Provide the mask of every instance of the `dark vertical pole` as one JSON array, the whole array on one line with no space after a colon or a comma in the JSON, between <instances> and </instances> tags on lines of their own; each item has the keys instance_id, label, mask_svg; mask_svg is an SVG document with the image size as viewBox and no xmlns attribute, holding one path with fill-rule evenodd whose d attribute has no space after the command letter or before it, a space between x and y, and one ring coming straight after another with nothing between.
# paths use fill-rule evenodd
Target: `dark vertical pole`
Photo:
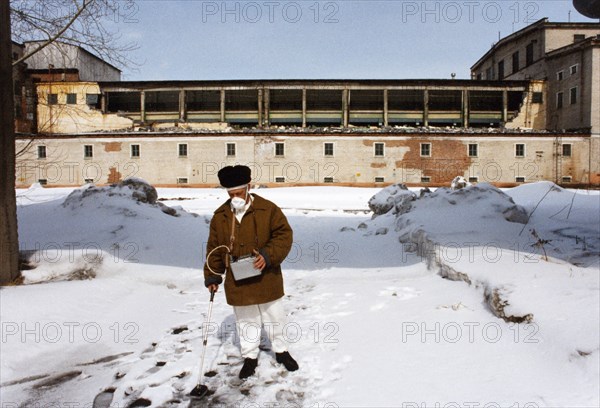
<instances>
[{"instance_id":1,"label":"dark vertical pole","mask_svg":"<svg viewBox=\"0 0 600 408\"><path fill-rule=\"evenodd\" d=\"M0 2L0 285L13 281L19 276L18 255L18 241L15 186L15 159L14 118L14 104L11 31L10 26L10 5L8 0Z\"/></svg>"}]
</instances>

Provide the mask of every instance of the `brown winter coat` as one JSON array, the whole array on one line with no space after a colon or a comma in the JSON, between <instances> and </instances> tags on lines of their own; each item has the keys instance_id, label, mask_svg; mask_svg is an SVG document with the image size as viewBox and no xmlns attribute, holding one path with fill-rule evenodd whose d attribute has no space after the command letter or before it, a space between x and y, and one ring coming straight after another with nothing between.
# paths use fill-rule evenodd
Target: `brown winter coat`
<instances>
[{"instance_id":1,"label":"brown winter coat","mask_svg":"<svg viewBox=\"0 0 600 408\"><path fill-rule=\"evenodd\" d=\"M227 270L224 284L227 303L234 306L245 306L266 303L279 299L284 295L282 274L280 265L288 254L291 248L293 240L293 232L280 208L273 203L253 193L253 203L243 216L241 223L236 220L233 256L237 257L251 254L255 248L264 256L267 265L262 271L261 275L237 282L235 281L229 268ZM230 246L231 227L234 216L229 200L216 210L210 224L210 233L207 245L207 255L215 248L221 245ZM215 272L222 273L226 268L227 250L219 249L214 252L207 261ZM222 283L222 278L210 272L205 264L204 268L205 286Z\"/></svg>"}]
</instances>

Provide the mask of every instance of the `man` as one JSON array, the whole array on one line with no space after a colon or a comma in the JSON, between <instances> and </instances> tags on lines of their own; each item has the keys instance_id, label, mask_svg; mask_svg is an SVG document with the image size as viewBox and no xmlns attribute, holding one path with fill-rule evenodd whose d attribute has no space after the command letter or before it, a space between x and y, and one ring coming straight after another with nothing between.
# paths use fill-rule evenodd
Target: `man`
<instances>
[{"instance_id":1,"label":"man","mask_svg":"<svg viewBox=\"0 0 600 408\"><path fill-rule=\"evenodd\" d=\"M261 327L264 326L276 356L276 361L284 365L287 370L294 371L298 369L298 365L287 350L287 344L283 331L286 317L281 300L284 294L282 273L280 266L289 252L293 241L293 232L280 208L273 203L255 194L249 194L249 184L251 180L251 171L249 167L239 165L223 167L218 173L220 184L227 189L230 199L216 210L210 224L210 233L207 245L207 259L204 267L205 285L211 292L217 291L225 276L225 293L227 301L234 309L244 364L239 374L239 378L244 379L254 374L258 361ZM255 255L253 263L256 276L243 279L239 278L234 260L250 255Z\"/></svg>"}]
</instances>

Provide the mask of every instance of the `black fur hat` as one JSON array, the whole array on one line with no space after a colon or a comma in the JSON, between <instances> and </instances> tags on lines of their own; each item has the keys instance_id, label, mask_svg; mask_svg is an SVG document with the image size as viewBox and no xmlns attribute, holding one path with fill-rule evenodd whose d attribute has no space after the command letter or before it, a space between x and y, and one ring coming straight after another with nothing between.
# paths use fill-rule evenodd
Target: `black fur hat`
<instances>
[{"instance_id":1,"label":"black fur hat","mask_svg":"<svg viewBox=\"0 0 600 408\"><path fill-rule=\"evenodd\" d=\"M242 165L238 165L234 166L228 166L224 167L218 172L218 176L221 186L228 188L236 187L245 185L250 183L251 179L251 170L249 167Z\"/></svg>"}]
</instances>

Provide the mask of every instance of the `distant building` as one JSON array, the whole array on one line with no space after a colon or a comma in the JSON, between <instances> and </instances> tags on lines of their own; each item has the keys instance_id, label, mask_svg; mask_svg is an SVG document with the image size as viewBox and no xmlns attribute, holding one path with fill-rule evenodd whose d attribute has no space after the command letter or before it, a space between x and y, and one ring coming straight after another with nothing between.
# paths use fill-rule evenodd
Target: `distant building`
<instances>
[{"instance_id":1,"label":"distant building","mask_svg":"<svg viewBox=\"0 0 600 408\"><path fill-rule=\"evenodd\" d=\"M411 185L448 185L457 174L473 182L491 182L502 187L546 179L570 186L600 186L600 136L598 132L598 24L568 25L542 20L500 41L473 66L473 80L252 80L211 81L130 81L89 79L88 73L111 69L92 59L97 68L87 67L85 61L66 63L59 68L26 70L35 83L35 134L19 136L16 149L24 150L17 164L17 186L26 186L36 182L52 186L71 186L91 182L105 185L134 175L158 186L217 186L217 171L225 165L243 163L254 167L254 182L266 185L308 185L334 183L341 185L370 186L402 182ZM554 104L559 92L569 92L561 107ZM568 72L560 80L556 70L565 66ZM570 35L571 44L563 44Z\"/></svg>"},{"instance_id":2,"label":"distant building","mask_svg":"<svg viewBox=\"0 0 600 408\"><path fill-rule=\"evenodd\" d=\"M117 68L81 47L69 44L63 42L55 41L34 54L24 61L31 73L41 75L46 74L53 75L52 80L57 81L66 80L71 81L75 80L96 82L103 81L119 81L121 78L121 71ZM40 41L24 42L24 53L26 54L39 47L44 42ZM77 79L71 74L77 72ZM62 75L59 78L55 75Z\"/></svg>"},{"instance_id":3,"label":"distant building","mask_svg":"<svg viewBox=\"0 0 600 408\"><path fill-rule=\"evenodd\" d=\"M600 23L551 23L547 19L543 19L502 39L491 48L471 69L473 79L482 80L545 80L546 84L545 97L544 103L546 107L546 130L588 130L596 134L600 134L600 65Z\"/></svg>"}]
</instances>

